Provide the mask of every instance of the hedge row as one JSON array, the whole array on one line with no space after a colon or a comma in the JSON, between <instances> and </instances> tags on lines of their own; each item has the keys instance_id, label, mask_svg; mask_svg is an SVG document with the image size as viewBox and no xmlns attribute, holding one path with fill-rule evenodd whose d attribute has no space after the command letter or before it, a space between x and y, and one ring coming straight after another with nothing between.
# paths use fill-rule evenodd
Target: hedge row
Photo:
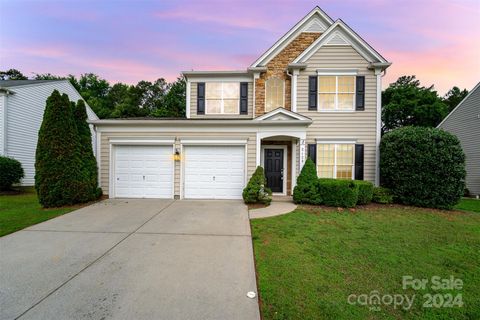
<instances>
[{"instance_id":1,"label":"hedge row","mask_svg":"<svg viewBox=\"0 0 480 320\"><path fill-rule=\"evenodd\" d=\"M303 204L323 205L339 207L354 207L358 204L367 204L372 201L374 190L373 183L366 181L331 179L318 178L315 165L311 159L307 159L297 180L297 184L294 190L293 195L294 203Z\"/></svg>"}]
</instances>

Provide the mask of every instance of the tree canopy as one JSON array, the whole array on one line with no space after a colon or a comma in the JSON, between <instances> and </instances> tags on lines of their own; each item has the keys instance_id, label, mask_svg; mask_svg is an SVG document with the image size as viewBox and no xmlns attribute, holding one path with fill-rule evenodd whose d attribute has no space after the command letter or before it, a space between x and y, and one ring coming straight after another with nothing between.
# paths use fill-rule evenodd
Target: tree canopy
<instances>
[{"instance_id":1,"label":"tree canopy","mask_svg":"<svg viewBox=\"0 0 480 320\"><path fill-rule=\"evenodd\" d=\"M19 71L20 70L14 69L10 69L6 71L0 71L0 80L26 80L29 78Z\"/></svg>"},{"instance_id":2,"label":"tree canopy","mask_svg":"<svg viewBox=\"0 0 480 320\"><path fill-rule=\"evenodd\" d=\"M463 98L468 92L465 90L461 91L456 87L452 88L447 95L443 98L439 96L433 85L429 87L420 86L420 81L414 76L401 76L396 82L391 84L382 94L382 123L383 121L382 132L384 133L400 127L409 126L436 127L443 119Z\"/></svg>"},{"instance_id":3,"label":"tree canopy","mask_svg":"<svg viewBox=\"0 0 480 320\"><path fill-rule=\"evenodd\" d=\"M186 89L186 82L183 76L178 77L175 81L171 82L166 81L163 77L152 82L143 80L134 85L119 83L110 84L108 81L93 73L86 73L77 78L75 75L60 76L49 73L43 74L35 74L34 80L69 80L88 104L101 119L108 118L147 117L185 117ZM29 79L18 70L14 69L10 69L6 71L0 71L0 80L25 80Z\"/></svg>"}]
</instances>

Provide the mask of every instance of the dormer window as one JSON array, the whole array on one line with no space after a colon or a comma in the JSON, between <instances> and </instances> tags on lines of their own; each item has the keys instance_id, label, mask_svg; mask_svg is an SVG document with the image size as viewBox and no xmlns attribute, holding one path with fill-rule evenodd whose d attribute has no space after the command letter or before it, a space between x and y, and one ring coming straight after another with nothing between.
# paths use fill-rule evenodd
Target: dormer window
<instances>
[{"instance_id":1,"label":"dormer window","mask_svg":"<svg viewBox=\"0 0 480 320\"><path fill-rule=\"evenodd\" d=\"M280 107L284 107L285 90L284 89L285 85L284 80L277 77L271 77L265 81L265 113L269 112Z\"/></svg>"}]
</instances>

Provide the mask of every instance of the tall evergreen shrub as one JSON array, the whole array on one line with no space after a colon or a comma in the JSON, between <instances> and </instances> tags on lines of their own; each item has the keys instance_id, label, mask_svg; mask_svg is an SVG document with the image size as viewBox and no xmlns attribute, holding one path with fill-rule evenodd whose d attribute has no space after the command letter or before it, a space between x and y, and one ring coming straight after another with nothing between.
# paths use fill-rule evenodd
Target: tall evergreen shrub
<instances>
[{"instance_id":1,"label":"tall evergreen shrub","mask_svg":"<svg viewBox=\"0 0 480 320\"><path fill-rule=\"evenodd\" d=\"M79 100L76 105L73 105L74 109L74 115L79 142L79 154L82 162L81 171L82 179L86 185L86 192L83 196L82 201L90 201L97 198L101 195L101 190L98 186L98 169L96 160L93 152L91 132L87 120L88 118L85 104L83 100Z\"/></svg>"},{"instance_id":2,"label":"tall evergreen shrub","mask_svg":"<svg viewBox=\"0 0 480 320\"><path fill-rule=\"evenodd\" d=\"M294 189L293 194L293 199L295 203L302 204L320 204L322 200L319 193L318 186L318 179L317 174L316 167L313 161L308 157L297 179L297 183Z\"/></svg>"}]
</instances>

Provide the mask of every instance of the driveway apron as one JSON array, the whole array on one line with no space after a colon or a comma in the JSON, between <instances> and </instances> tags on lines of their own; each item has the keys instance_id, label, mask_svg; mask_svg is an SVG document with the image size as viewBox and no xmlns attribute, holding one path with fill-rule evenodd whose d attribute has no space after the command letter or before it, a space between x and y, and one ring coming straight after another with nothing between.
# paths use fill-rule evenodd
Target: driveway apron
<instances>
[{"instance_id":1,"label":"driveway apron","mask_svg":"<svg viewBox=\"0 0 480 320\"><path fill-rule=\"evenodd\" d=\"M259 319L258 300L246 297L247 292L256 290L254 263L247 208L239 201L184 201L141 199L120 199L104 201L4 237L0 239L0 319L246 319Z\"/></svg>"}]
</instances>

